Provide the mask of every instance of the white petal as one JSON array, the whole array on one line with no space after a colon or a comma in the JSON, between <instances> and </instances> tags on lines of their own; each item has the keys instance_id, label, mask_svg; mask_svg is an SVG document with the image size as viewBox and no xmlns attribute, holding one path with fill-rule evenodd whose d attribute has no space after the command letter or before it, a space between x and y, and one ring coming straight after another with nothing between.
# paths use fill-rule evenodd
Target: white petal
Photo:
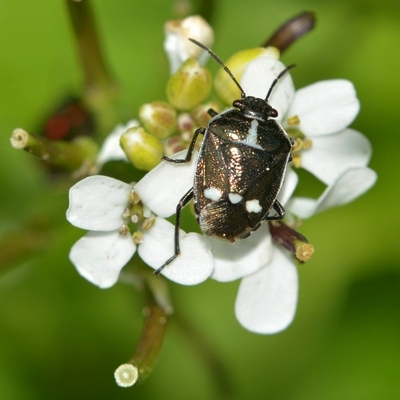
<instances>
[{"instance_id":1,"label":"white petal","mask_svg":"<svg viewBox=\"0 0 400 400\"><path fill-rule=\"evenodd\" d=\"M332 183L346 170L355 167L363 167L367 166L370 160L372 152L372 148L368 139L359 132L351 129L347 129L337 134L315 137L313 139L311 148L303 151L301 154L301 167L309 171L324 183L328 185Z\"/></svg>"},{"instance_id":2,"label":"white petal","mask_svg":"<svg viewBox=\"0 0 400 400\"><path fill-rule=\"evenodd\" d=\"M164 49L167 55L169 61L170 67L170 74L173 74L179 69L183 62L187 57L187 53L180 51L180 39L179 35L175 32L171 32L166 35L164 42Z\"/></svg>"},{"instance_id":3,"label":"white petal","mask_svg":"<svg viewBox=\"0 0 400 400\"><path fill-rule=\"evenodd\" d=\"M234 244L210 237L211 249L215 262L215 269L212 278L222 282L231 281L251 274L263 267L269 262L272 256L272 240L269 231L268 223L264 223L260 228L249 237L245 239L236 241Z\"/></svg>"},{"instance_id":4,"label":"white petal","mask_svg":"<svg viewBox=\"0 0 400 400\"><path fill-rule=\"evenodd\" d=\"M175 214L177 205L179 201L183 196L193 185L197 153L193 153L191 163L186 163L178 164L166 161L162 162L149 172L136 184L134 189L139 195L145 205L156 214L164 218L168 217ZM185 158L187 151L185 150L172 156L172 158L181 159Z\"/></svg>"},{"instance_id":5,"label":"white petal","mask_svg":"<svg viewBox=\"0 0 400 400\"><path fill-rule=\"evenodd\" d=\"M288 168L286 172L286 174L284 182L278 196L278 200L283 206L287 203L289 199L292 195L297 185L298 181L298 177L296 173L290 168Z\"/></svg>"},{"instance_id":6,"label":"white petal","mask_svg":"<svg viewBox=\"0 0 400 400\"><path fill-rule=\"evenodd\" d=\"M94 232L90 231L75 243L71 249L69 256L71 261L75 266L80 274L92 283L102 288L107 288L115 284L117 281L121 270L134 254L136 247L130 234L123 236L116 231L108 232Z\"/></svg>"},{"instance_id":7,"label":"white petal","mask_svg":"<svg viewBox=\"0 0 400 400\"><path fill-rule=\"evenodd\" d=\"M112 160L119 160L128 161L126 156L120 145L120 138L122 134L128 129L132 127L139 126L138 121L134 120L130 120L126 125L118 124L114 129L107 137L104 142L97 157L97 165L100 167L105 163Z\"/></svg>"},{"instance_id":8,"label":"white petal","mask_svg":"<svg viewBox=\"0 0 400 400\"><path fill-rule=\"evenodd\" d=\"M245 69L240 83L247 96L252 96L265 99L266 96L273 82L282 71L286 68L285 65L278 60L271 57L261 56L250 62ZM287 73L279 79L279 81L274 88L268 100L269 104L278 111L279 116L285 115L290 104L294 96L294 85L290 73Z\"/></svg>"},{"instance_id":9,"label":"white petal","mask_svg":"<svg viewBox=\"0 0 400 400\"><path fill-rule=\"evenodd\" d=\"M291 199L288 205L290 212L302 218L307 218L316 213L332 207L346 204L356 199L368 190L375 184L377 177L376 173L372 170L368 168L353 168L343 173L332 185L328 186L318 200L307 198L295 197Z\"/></svg>"},{"instance_id":10,"label":"white petal","mask_svg":"<svg viewBox=\"0 0 400 400\"><path fill-rule=\"evenodd\" d=\"M287 115L289 117L296 115L300 118L300 123L299 128L306 136L323 135L341 131L351 124L359 112L360 105L353 84L346 80L329 80L325 81L321 81L298 90L295 95Z\"/></svg>"},{"instance_id":11,"label":"white petal","mask_svg":"<svg viewBox=\"0 0 400 400\"><path fill-rule=\"evenodd\" d=\"M184 61L190 57L197 58L201 64L204 64L208 57L208 53L187 39L191 38L196 39L207 47L211 46L214 40L214 34L210 25L200 16L196 15L197 16L191 16L179 21L168 21L165 25L165 35L164 48L170 63L170 68L171 74L175 73Z\"/></svg>"},{"instance_id":12,"label":"white petal","mask_svg":"<svg viewBox=\"0 0 400 400\"><path fill-rule=\"evenodd\" d=\"M117 229L122 226L123 222L122 215L128 203L128 196L132 190L131 186L121 181L106 176L96 175L85 178L74 185L69 192L69 207L66 214L68 221L75 226L84 229L96 231L109 231Z\"/></svg>"},{"instance_id":13,"label":"white petal","mask_svg":"<svg viewBox=\"0 0 400 400\"><path fill-rule=\"evenodd\" d=\"M162 270L161 274L171 280L183 285L194 285L202 282L210 276L214 267L214 263L209 244L206 238L200 234L194 233L185 234L185 231L180 231L180 247L181 253L172 263L168 265ZM152 268L157 269L174 254L174 226L167 221L161 218L156 218L156 223L150 230L144 233L143 237L143 241L138 250L140 257Z\"/></svg>"},{"instance_id":14,"label":"white petal","mask_svg":"<svg viewBox=\"0 0 400 400\"><path fill-rule=\"evenodd\" d=\"M235 305L235 311L238 321L247 329L253 332L264 334L270 334L278 332L286 328L292 321L294 317L296 309L298 292L298 281L297 270L290 256L277 247L274 247L274 251L273 258L269 264L254 274L243 278L241 283Z\"/></svg>"}]
</instances>

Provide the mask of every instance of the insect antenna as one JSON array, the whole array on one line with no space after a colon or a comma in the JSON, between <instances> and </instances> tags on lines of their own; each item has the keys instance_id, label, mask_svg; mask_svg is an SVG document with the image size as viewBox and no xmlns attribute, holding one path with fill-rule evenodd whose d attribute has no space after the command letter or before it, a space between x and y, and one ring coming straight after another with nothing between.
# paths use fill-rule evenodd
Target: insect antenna
<instances>
[{"instance_id":1,"label":"insect antenna","mask_svg":"<svg viewBox=\"0 0 400 400\"><path fill-rule=\"evenodd\" d=\"M285 68L274 80L270 87L270 88L266 96L265 101L268 101L269 96L270 96L273 89L278 82L280 78L292 68L296 66L297 65L293 64Z\"/></svg>"},{"instance_id":2,"label":"insect antenna","mask_svg":"<svg viewBox=\"0 0 400 400\"><path fill-rule=\"evenodd\" d=\"M208 52L213 59L221 65L231 78L237 86L241 92L241 97L245 99L246 95L243 89L240 85L239 83L228 68L218 57L214 52L201 43L194 39L190 38L189 39L189 40L203 49Z\"/></svg>"}]
</instances>

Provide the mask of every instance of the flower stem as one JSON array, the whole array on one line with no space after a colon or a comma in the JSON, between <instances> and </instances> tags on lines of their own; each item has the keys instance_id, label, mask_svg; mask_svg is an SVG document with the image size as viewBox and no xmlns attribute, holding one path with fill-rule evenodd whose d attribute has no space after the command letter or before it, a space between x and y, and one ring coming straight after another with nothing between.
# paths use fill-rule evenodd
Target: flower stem
<instances>
[{"instance_id":1,"label":"flower stem","mask_svg":"<svg viewBox=\"0 0 400 400\"><path fill-rule=\"evenodd\" d=\"M282 54L288 47L313 29L315 24L315 18L314 13L305 11L301 13L289 20L285 23L267 40L263 46L264 47L272 46L278 48Z\"/></svg>"},{"instance_id":2,"label":"flower stem","mask_svg":"<svg viewBox=\"0 0 400 400\"><path fill-rule=\"evenodd\" d=\"M172 309L167 302L161 302L157 297L157 292L153 292L160 289L157 285L153 285L151 280L158 279L152 274L145 274L141 283L144 284L144 289L147 299L147 303L144 309L145 321L141 336L131 359L126 363L118 367L114 374L117 384L122 387L128 387L137 383L141 383L150 375L153 370L165 336L168 319Z\"/></svg>"},{"instance_id":3,"label":"flower stem","mask_svg":"<svg viewBox=\"0 0 400 400\"><path fill-rule=\"evenodd\" d=\"M119 97L119 92L116 84L105 61L98 36L94 17L91 5L89 0L77 2L76 1L66 0L68 9L74 32L78 51L79 58L84 75L85 83L83 98L88 108L94 114L100 134L104 136L110 132L113 127L119 120L119 111L117 105L117 101Z\"/></svg>"},{"instance_id":4,"label":"flower stem","mask_svg":"<svg viewBox=\"0 0 400 400\"><path fill-rule=\"evenodd\" d=\"M153 370L154 366L164 338L167 326L167 315L164 309L157 304L153 299L147 306L145 310L147 315L143 331L139 343L131 360L129 362L138 368L139 376L139 381L145 380Z\"/></svg>"},{"instance_id":5,"label":"flower stem","mask_svg":"<svg viewBox=\"0 0 400 400\"><path fill-rule=\"evenodd\" d=\"M82 166L85 161L89 163L93 160L97 150L96 146L92 139L88 137L84 137L78 138L71 142L63 141L52 141L42 137L37 137L20 128L18 128L13 131L10 141L13 148L22 149L38 157L42 160L56 166L59 166L71 171L76 171Z\"/></svg>"}]
</instances>

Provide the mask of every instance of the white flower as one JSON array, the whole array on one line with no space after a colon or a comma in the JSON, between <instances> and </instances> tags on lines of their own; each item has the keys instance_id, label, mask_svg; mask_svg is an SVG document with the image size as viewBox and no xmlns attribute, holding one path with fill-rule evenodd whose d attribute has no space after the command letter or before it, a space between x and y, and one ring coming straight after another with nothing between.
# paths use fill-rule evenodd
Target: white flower
<instances>
[{"instance_id":1,"label":"white flower","mask_svg":"<svg viewBox=\"0 0 400 400\"><path fill-rule=\"evenodd\" d=\"M366 138L358 132L346 128L354 119L360 107L353 86L349 82L341 80L321 82L299 91L295 92L290 74L286 74L280 80L270 95L269 102L284 118L284 126L288 117L296 116L300 123L296 128L313 141L312 147L301 152L301 165L317 176L328 186L319 199L294 198L288 201L294 190L297 183L297 175L289 168L279 198L280 202L287 205L287 211L303 218L309 217L314 213L333 206L344 204L355 199L371 187L376 179L376 174L366 167L371 156L371 148ZM245 240L238 240L234 245L209 237L215 265L212 277L219 281L227 281L242 278L235 306L235 313L240 323L248 330L259 333L274 333L285 329L294 318L297 302L298 284L297 271L292 255L272 242L268 224L264 223L259 230ZM166 207L165 199L170 197L171 203L165 217L173 214L175 205L192 184L193 180L188 180L175 197L165 195L160 200L154 194L158 182L168 182L164 189L171 192L172 179L185 173L186 165L162 163L142 180L140 196L148 202L152 202L152 209L161 214ZM244 74L241 83L247 95L265 98L272 82L285 66L277 60L269 57L261 57L249 64Z\"/></svg>"},{"instance_id":2,"label":"white flower","mask_svg":"<svg viewBox=\"0 0 400 400\"><path fill-rule=\"evenodd\" d=\"M128 223L126 219L126 212L133 187L125 183L109 177L97 175L86 178L79 182L70 189L70 205L67 211L67 218L70 223L80 228L90 231L74 244L70 252L70 258L80 274L88 280L101 288L107 288L116 283L121 270L134 254L137 247L130 234L123 234L123 226ZM182 254L171 267L163 271L164 275L175 282L186 285L198 284L208 278L213 270L213 261L209 248L209 244L203 236L196 233L187 233L180 231ZM162 218L156 216L154 226L147 230L143 230L143 241L139 246L139 254L146 263L155 269L161 266L173 253L173 244L174 226Z\"/></svg>"},{"instance_id":3,"label":"white flower","mask_svg":"<svg viewBox=\"0 0 400 400\"><path fill-rule=\"evenodd\" d=\"M170 70L171 74L175 73L183 63L185 61L190 57L197 58L202 66L204 65L208 57L208 53L203 50L198 46L188 40L190 38L195 39L209 47L213 44L214 38L214 34L210 25L200 16L191 16L181 20L177 20L169 21L164 25L165 35L164 47L170 63Z\"/></svg>"},{"instance_id":4,"label":"white flower","mask_svg":"<svg viewBox=\"0 0 400 400\"><path fill-rule=\"evenodd\" d=\"M369 142L362 134L347 127L355 118L359 110L359 104L352 84L344 80L335 80L316 83L296 92L290 77L287 73L276 86L269 99L269 103L279 111L279 118L285 127L290 127L290 117L296 117L298 124L296 128L308 138L312 138L312 147L301 152L301 166L308 170L328 186L318 199L292 197L286 207L287 212L306 219L315 213L331 207L348 203L367 191L376 182L376 173L367 167L372 151ZM239 290L235 306L236 315L241 324L249 330L259 333L271 333L284 329L294 318L297 299L297 274L292 258L285 251L274 245L274 253L268 265L253 274L243 278ZM264 98L276 76L285 68L280 62L268 57L261 57L248 65L242 77L241 84L246 94Z\"/></svg>"},{"instance_id":5,"label":"white flower","mask_svg":"<svg viewBox=\"0 0 400 400\"><path fill-rule=\"evenodd\" d=\"M298 278L296 266L291 255L274 244L273 249L273 255L269 263L263 268L251 275L244 277L241 282L235 304L235 313L238 320L245 328L255 333L268 334L276 333L283 330L292 322L296 310L298 294Z\"/></svg>"},{"instance_id":6,"label":"white flower","mask_svg":"<svg viewBox=\"0 0 400 400\"><path fill-rule=\"evenodd\" d=\"M244 276L241 282L235 305L235 312L238 320L248 330L261 334L275 333L284 329L292 322L296 310L298 286L297 272L293 256L274 243L268 264L255 273L248 276ZM345 204L355 199L371 187L377 178L375 172L365 167L357 167L346 171L327 187L323 194L317 200L306 198L293 197L286 203L286 210L288 214L294 214L303 218L309 218L314 214L328 208Z\"/></svg>"},{"instance_id":7,"label":"white flower","mask_svg":"<svg viewBox=\"0 0 400 400\"><path fill-rule=\"evenodd\" d=\"M351 201L369 189L376 180L376 174L366 167L371 154L369 142L359 133L347 128L358 112L359 104L351 83L342 80L321 82L296 92L289 73L277 83L268 101L278 111L284 126L294 129L313 141L310 149L301 148L301 166L313 173L328 186L318 200L291 197L299 179L292 169L288 168L284 184L278 198L290 214L306 218L321 210ZM163 269L162 274L178 283L189 284L199 283L209 276L218 281L229 281L242 278L235 306L235 312L238 320L249 331L266 334L275 333L284 329L292 322L296 311L298 288L298 278L293 256L272 241L268 223L264 223L255 233L245 240L239 240L234 244L192 233L181 233L181 253L174 261ZM83 276L102 287L107 287L116 282L120 270L136 250L135 245L127 244L118 232L119 227L125 222L122 218L131 186L117 182L112 185L91 185L89 192L77 187L78 195L71 189L71 204L67 216L74 225L97 232L90 232L73 246L70 258ZM147 264L156 270L174 253L174 226L163 219L175 214L178 202L193 185L195 158L195 153L190 164L176 164L164 161L148 173L134 188L144 205L157 215L156 224L149 230L143 232L143 240L137 252ZM261 57L248 65L241 82L246 94L264 98L272 82L285 67L278 60L267 57ZM109 231L110 239L99 241L107 233L103 231ZM185 152L175 154L175 158L184 158ZM87 235L91 241L90 247L85 245ZM107 221L111 219L114 224L104 224L103 217ZM115 187L120 187L118 196Z\"/></svg>"},{"instance_id":8,"label":"white flower","mask_svg":"<svg viewBox=\"0 0 400 400\"><path fill-rule=\"evenodd\" d=\"M296 215L301 218L308 218L316 213L332 207L346 204L351 202L371 188L375 183L377 179L376 173L372 170L366 167L355 167L349 169L341 174L337 179L328 186L318 199L299 197L295 197L291 198L287 206L289 212Z\"/></svg>"},{"instance_id":9,"label":"white flower","mask_svg":"<svg viewBox=\"0 0 400 400\"><path fill-rule=\"evenodd\" d=\"M219 281L229 281L242 278L235 306L236 315L240 323L247 329L254 332L266 334L275 333L286 328L292 321L296 310L298 287L297 270L292 256L272 242L268 224L264 223L259 230L245 240L240 240L233 244L193 233L181 236L181 254L161 272L168 278L182 284L198 284L212 274L213 278ZM70 207L66 215L69 221L80 228L92 230L75 244L71 250L70 258L82 275L93 283L101 287L109 287L117 281L120 270L132 256L136 248L129 235L121 236L117 231L124 221L121 216L124 212L132 187L114 179L100 176L85 178L70 190ZM174 215L178 201L193 183L193 163L179 165L167 162L163 162L147 174L135 187L143 203L148 205L154 212L164 217ZM143 234L143 242L139 247L138 253L144 261L155 269L162 265L173 253L174 226L159 216L153 228ZM289 168L279 198L281 203L286 204L297 184L297 175ZM326 192L331 193L339 193L346 189L346 182L339 180ZM333 201L327 202L333 207L335 200L340 202L341 198L333 195ZM296 211L306 209L302 204L298 203ZM184 157L185 151L174 156L178 158ZM324 204L322 197L316 204ZM213 255L210 261L209 245Z\"/></svg>"},{"instance_id":10,"label":"white flower","mask_svg":"<svg viewBox=\"0 0 400 400\"><path fill-rule=\"evenodd\" d=\"M296 91L295 91L289 72L280 79L274 88L268 102L279 111L278 119L286 129L292 129L305 136L311 147L304 146L298 153L298 162L302 168L306 169L327 185L332 184L348 169L368 166L372 152L372 148L367 138L360 133L348 127L358 114L360 106L354 87L351 82L339 79L318 82ZM241 80L241 84L247 95L251 95L264 98L270 87L272 82L285 67L281 62L273 58L262 56L249 63L244 72ZM370 180L364 191L368 190L376 180Z\"/></svg>"},{"instance_id":11,"label":"white flower","mask_svg":"<svg viewBox=\"0 0 400 400\"><path fill-rule=\"evenodd\" d=\"M204 238L210 243L214 262L214 270L211 278L221 281L229 281L249 276L274 264L275 256L280 250L273 244L269 230L268 223L264 223L258 230L245 240L239 240L234 244L209 237ZM164 161L151 171L135 186L135 190L146 204L159 215L166 217L173 215L180 199L193 185L194 172L190 165L184 164L176 164ZM267 317L269 325L263 333L273 333L285 328L294 316L297 300L297 272L294 264L291 260L286 272L273 274L266 273L281 290L280 296L287 294L286 298L290 300L291 306L282 311L281 304L277 303L273 293L264 306L268 312L261 318ZM279 201L284 205L288 200L297 185L297 176L290 168L287 173L286 179L279 196ZM183 248L180 256L163 270L165 274L184 253ZM237 307L246 303L242 301L243 296L238 296ZM141 252L145 243L145 239L139 250L139 254L146 261ZM296 277L289 280L285 279L287 273ZM173 235L171 231L169 241L173 244ZM185 152L181 152L177 158L182 158ZM241 312L239 311L238 318L241 323ZM270 315L274 315L274 320L269 319Z\"/></svg>"}]
</instances>

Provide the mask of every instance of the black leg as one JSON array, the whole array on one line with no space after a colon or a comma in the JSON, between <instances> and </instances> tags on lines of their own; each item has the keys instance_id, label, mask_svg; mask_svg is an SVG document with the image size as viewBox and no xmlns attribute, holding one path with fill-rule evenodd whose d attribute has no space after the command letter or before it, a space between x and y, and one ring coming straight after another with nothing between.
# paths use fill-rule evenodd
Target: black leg
<instances>
[{"instance_id":1,"label":"black leg","mask_svg":"<svg viewBox=\"0 0 400 400\"><path fill-rule=\"evenodd\" d=\"M215 109L209 108L211 109L207 110L207 113L212 117L214 117L218 115L219 113L214 110Z\"/></svg>"},{"instance_id":2,"label":"black leg","mask_svg":"<svg viewBox=\"0 0 400 400\"><path fill-rule=\"evenodd\" d=\"M205 128L198 128L194 133L189 147L185 159L172 159L163 155L162 159L169 162L178 163L186 163L190 162L194 148L197 138L199 134L204 134L206 130Z\"/></svg>"},{"instance_id":3,"label":"black leg","mask_svg":"<svg viewBox=\"0 0 400 400\"><path fill-rule=\"evenodd\" d=\"M265 220L279 220L283 219L286 213L286 212L282 205L276 200L273 205L274 210L278 213L275 215L267 215L265 218Z\"/></svg>"},{"instance_id":4,"label":"black leg","mask_svg":"<svg viewBox=\"0 0 400 400\"><path fill-rule=\"evenodd\" d=\"M171 263L180 253L179 236L180 216L182 208L193 198L193 188L191 188L181 199L178 204L176 208L175 228L174 243L175 248L174 255L167 260L161 267L154 271L155 275L159 275L164 267Z\"/></svg>"}]
</instances>

